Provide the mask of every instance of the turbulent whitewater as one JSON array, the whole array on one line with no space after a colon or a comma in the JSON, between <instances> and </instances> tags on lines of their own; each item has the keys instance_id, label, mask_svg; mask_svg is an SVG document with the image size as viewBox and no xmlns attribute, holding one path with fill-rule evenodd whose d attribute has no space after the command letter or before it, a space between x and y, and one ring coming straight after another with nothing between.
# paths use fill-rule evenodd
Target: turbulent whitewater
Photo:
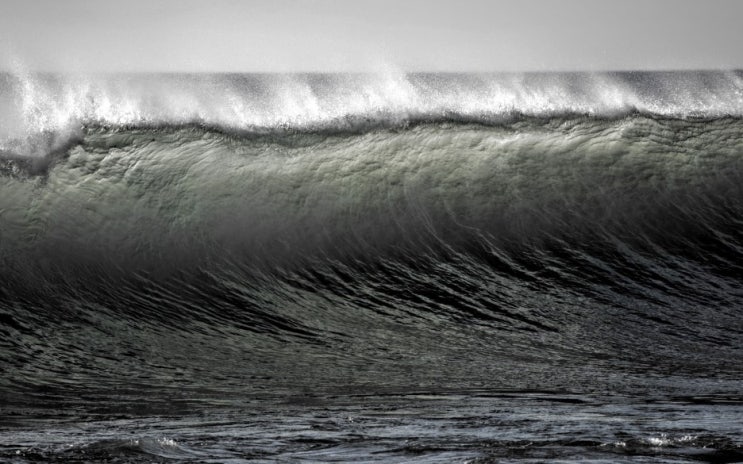
<instances>
[{"instance_id":1,"label":"turbulent whitewater","mask_svg":"<svg viewBox=\"0 0 743 464\"><path fill-rule=\"evenodd\" d=\"M0 439L0 457L17 461L281 460L412 461L603 459L614 461L743 461L739 425L743 414L743 73L731 72L563 74L387 74L232 75L72 75L8 74L0 76Z\"/></svg>"}]
</instances>

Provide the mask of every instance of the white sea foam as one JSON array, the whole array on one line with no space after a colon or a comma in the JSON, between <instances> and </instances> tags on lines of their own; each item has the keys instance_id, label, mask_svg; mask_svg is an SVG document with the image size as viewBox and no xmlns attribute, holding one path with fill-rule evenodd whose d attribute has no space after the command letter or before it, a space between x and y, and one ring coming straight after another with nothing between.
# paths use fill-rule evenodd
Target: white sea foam
<instances>
[{"instance_id":1,"label":"white sea foam","mask_svg":"<svg viewBox=\"0 0 743 464\"><path fill-rule=\"evenodd\" d=\"M541 117L567 113L614 117L634 111L670 117L714 117L743 115L743 79L738 72L634 73L588 74L408 74L387 70L376 74L311 74L209 75L205 74L53 75L22 72L4 75L0 83L0 101L4 102L0 117L0 150L23 155L38 155L38 138L43 134L68 134L88 124L111 126L201 124L239 130L276 130L357 129L361 126L395 125L417 120L458 120L494 122L520 115Z\"/></svg>"}]
</instances>

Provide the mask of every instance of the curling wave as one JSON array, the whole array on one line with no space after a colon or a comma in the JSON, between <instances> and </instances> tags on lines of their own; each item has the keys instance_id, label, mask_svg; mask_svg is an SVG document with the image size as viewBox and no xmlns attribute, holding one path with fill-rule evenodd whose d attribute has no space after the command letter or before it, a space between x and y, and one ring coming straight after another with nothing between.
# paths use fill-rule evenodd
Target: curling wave
<instances>
[{"instance_id":1,"label":"curling wave","mask_svg":"<svg viewBox=\"0 0 743 464\"><path fill-rule=\"evenodd\" d=\"M740 283L743 258L743 124L738 73L702 73L667 76L658 74L525 76L407 76L398 82L403 95L371 91L380 83L367 76L294 76L282 93L262 76L158 76L153 99L129 100L111 90L51 94L24 99L23 136L8 135L0 171L0 361L13 375L2 377L3 386L23 399L53 382L51 373L70 372L66 386L73 389L92 382L117 395L147 387L216 388L238 393L249 377L261 386L318 383L368 384L384 376L385 384L478 385L492 381L515 389L544 384L557 388L612 376L575 370L586 365L599 370L732 378L743 367ZM208 83L222 85L216 96L194 92ZM145 77L119 78L128 88ZM74 135L59 136L75 120ZM186 87L196 102L177 92ZM558 374L543 366L562 365Z\"/></svg>"},{"instance_id":2,"label":"curling wave","mask_svg":"<svg viewBox=\"0 0 743 464\"><path fill-rule=\"evenodd\" d=\"M496 123L520 117L549 117L569 114L616 117L632 113L671 117L697 117L714 118L743 115L743 75L739 72L683 72L480 74L406 74L390 71L376 74L296 74L203 75L183 74L159 75L58 75L19 73L0 75L0 153L39 157L64 146L70 137L76 138L81 126L97 125L110 127L197 124L240 131L260 132L282 130L301 130L354 131L404 125L412 121L439 122L449 120Z\"/></svg>"}]
</instances>

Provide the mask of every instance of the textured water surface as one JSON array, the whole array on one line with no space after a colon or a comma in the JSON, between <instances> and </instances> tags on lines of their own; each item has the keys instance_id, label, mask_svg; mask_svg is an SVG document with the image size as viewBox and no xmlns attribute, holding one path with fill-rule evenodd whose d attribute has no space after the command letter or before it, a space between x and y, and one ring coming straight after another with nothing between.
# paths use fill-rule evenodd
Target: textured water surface
<instances>
[{"instance_id":1,"label":"textured water surface","mask_svg":"<svg viewBox=\"0 0 743 464\"><path fill-rule=\"evenodd\" d=\"M0 93L0 327L0 459L13 462L287 461L432 462L592 461L597 462L742 462L743 303L743 80L738 72L663 73L450 75L3 75Z\"/></svg>"}]
</instances>

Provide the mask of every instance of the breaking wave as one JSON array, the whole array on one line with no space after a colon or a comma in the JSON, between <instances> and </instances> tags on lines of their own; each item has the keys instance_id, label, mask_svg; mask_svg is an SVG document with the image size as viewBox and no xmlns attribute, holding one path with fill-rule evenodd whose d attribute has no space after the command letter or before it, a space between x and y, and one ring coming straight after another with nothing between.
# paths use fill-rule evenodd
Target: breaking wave
<instances>
[{"instance_id":1,"label":"breaking wave","mask_svg":"<svg viewBox=\"0 0 743 464\"><path fill-rule=\"evenodd\" d=\"M743 121L740 73L725 73L675 73L488 75L119 76L113 77L5 76L0 191L0 355L6 399L23 402L54 387L58 399L88 384L121 398L150 387L243 392L248 378L256 388L309 384L408 385L594 388L617 372L733 379L743 366L740 280L743 260Z\"/></svg>"}]
</instances>

